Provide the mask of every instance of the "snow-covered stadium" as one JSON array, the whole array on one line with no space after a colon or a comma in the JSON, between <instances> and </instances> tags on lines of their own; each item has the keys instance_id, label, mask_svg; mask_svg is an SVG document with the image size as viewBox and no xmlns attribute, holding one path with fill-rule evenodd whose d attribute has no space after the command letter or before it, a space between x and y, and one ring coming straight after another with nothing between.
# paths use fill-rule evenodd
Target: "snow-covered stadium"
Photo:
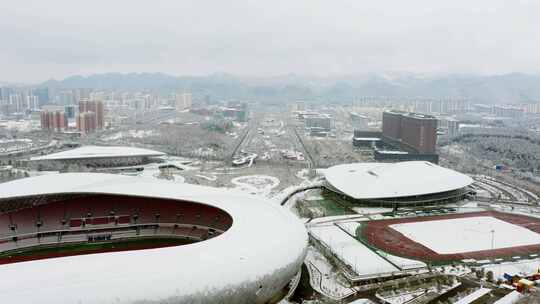
<instances>
[{"instance_id":1,"label":"snow-covered stadium","mask_svg":"<svg viewBox=\"0 0 540 304\"><path fill-rule=\"evenodd\" d=\"M419 161L410 161L394 163L358 163L339 165L324 170L325 182L325 188L345 198L349 201L365 204L393 207L408 205L433 205L454 202L461 199L470 191L467 187L474 182L470 177L450 169L444 168L429 162Z\"/></svg>"},{"instance_id":2,"label":"snow-covered stadium","mask_svg":"<svg viewBox=\"0 0 540 304\"><path fill-rule=\"evenodd\" d=\"M66 173L22 179L0 185L0 275L3 279L0 285L0 296L5 303L159 303L274 303L283 297L291 281L298 273L306 253L307 235L302 223L286 210L255 197L218 189L117 175L85 173Z\"/></svg>"},{"instance_id":3,"label":"snow-covered stadium","mask_svg":"<svg viewBox=\"0 0 540 304\"><path fill-rule=\"evenodd\" d=\"M73 149L36 157L32 157L30 161L40 164L45 167L53 167L58 164L63 164L67 165L74 164L92 167L105 167L118 166L139 165L148 162L150 158L163 156L166 154L161 152L147 149L123 146L84 146L82 147Z\"/></svg>"}]
</instances>

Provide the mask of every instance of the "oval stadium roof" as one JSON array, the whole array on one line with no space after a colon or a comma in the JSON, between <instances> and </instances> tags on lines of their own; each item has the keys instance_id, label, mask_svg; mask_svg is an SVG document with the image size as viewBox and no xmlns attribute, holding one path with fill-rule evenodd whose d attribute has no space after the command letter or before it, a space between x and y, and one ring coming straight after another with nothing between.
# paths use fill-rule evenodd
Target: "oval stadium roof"
<instances>
[{"instance_id":1,"label":"oval stadium roof","mask_svg":"<svg viewBox=\"0 0 540 304\"><path fill-rule=\"evenodd\" d=\"M74 149L31 158L32 161L49 160L67 160L80 159L103 158L135 157L163 156L166 153L147 149L124 146L84 146L79 148Z\"/></svg>"},{"instance_id":2,"label":"oval stadium roof","mask_svg":"<svg viewBox=\"0 0 540 304\"><path fill-rule=\"evenodd\" d=\"M358 163L339 165L324 170L324 174L328 184L340 192L355 199L378 199L425 195L438 193L460 189L469 185L474 181L468 176L460 173L428 162L420 161L407 161L409 162L387 163Z\"/></svg>"},{"instance_id":3,"label":"oval stadium roof","mask_svg":"<svg viewBox=\"0 0 540 304\"><path fill-rule=\"evenodd\" d=\"M0 184L0 204L18 198L38 195L42 196L81 193L111 194L161 198L202 203L222 209L233 218L232 226L224 233L215 238L187 245L132 251L123 251L54 258L10 264L0 266L0 277L5 278L0 285L0 298L10 303L58 303L59 299L65 303L112 303L165 302L222 303L222 299L235 298L234 303L254 303L253 295L260 294L268 297L287 284L298 271L305 257L307 242L307 233L302 223L287 210L271 202L235 191L137 177L92 173L64 173L28 178Z\"/></svg>"}]
</instances>

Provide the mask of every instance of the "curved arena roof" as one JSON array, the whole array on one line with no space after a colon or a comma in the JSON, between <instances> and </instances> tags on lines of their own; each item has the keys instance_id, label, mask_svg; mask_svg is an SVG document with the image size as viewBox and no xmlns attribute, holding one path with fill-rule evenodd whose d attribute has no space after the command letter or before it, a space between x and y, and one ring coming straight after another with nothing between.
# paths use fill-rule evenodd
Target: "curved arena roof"
<instances>
[{"instance_id":1,"label":"curved arena roof","mask_svg":"<svg viewBox=\"0 0 540 304\"><path fill-rule=\"evenodd\" d=\"M49 160L70 160L81 159L104 158L133 157L152 157L165 155L165 153L147 149L123 146L85 146L74 149L31 158L32 161Z\"/></svg>"},{"instance_id":2,"label":"curved arena roof","mask_svg":"<svg viewBox=\"0 0 540 304\"><path fill-rule=\"evenodd\" d=\"M373 199L394 198L425 195L457 190L469 185L474 181L468 176L460 173L428 162L420 161L407 161L409 162L387 163L358 163L339 165L324 170L325 179L332 187L342 193L355 199Z\"/></svg>"},{"instance_id":3,"label":"curved arena roof","mask_svg":"<svg viewBox=\"0 0 540 304\"><path fill-rule=\"evenodd\" d=\"M307 236L304 226L289 212L270 202L234 191L134 177L106 174L84 173L67 173L29 178L0 184L0 204L30 196L42 196L66 194L107 194L172 199L201 203L219 208L230 214L233 220L232 225L225 233L207 240L187 245L133 251L113 252L64 257L0 265L0 277L4 278L0 287L0 303L131 303L182 302L205 303L265 303L291 280L298 271L303 261L307 244Z\"/></svg>"}]
</instances>

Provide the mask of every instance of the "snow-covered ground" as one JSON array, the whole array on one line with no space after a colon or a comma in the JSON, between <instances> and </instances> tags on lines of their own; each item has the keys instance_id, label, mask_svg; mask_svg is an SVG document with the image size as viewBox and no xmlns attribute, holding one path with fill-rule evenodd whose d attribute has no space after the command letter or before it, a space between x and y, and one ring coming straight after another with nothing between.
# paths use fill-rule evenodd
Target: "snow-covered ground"
<instances>
[{"instance_id":1,"label":"snow-covered ground","mask_svg":"<svg viewBox=\"0 0 540 304\"><path fill-rule=\"evenodd\" d=\"M11 143L17 143L21 142L30 143L32 142L32 139L24 138L20 138L16 139L0 139L0 144Z\"/></svg>"},{"instance_id":2,"label":"snow-covered ground","mask_svg":"<svg viewBox=\"0 0 540 304\"><path fill-rule=\"evenodd\" d=\"M423 245L431 249L440 254L447 254L485 250L537 244L540 244L540 235L523 227L511 224L493 217L469 217L465 218L451 219L408 223L391 225L390 227L401 233L410 239Z\"/></svg>"},{"instance_id":3,"label":"snow-covered ground","mask_svg":"<svg viewBox=\"0 0 540 304\"><path fill-rule=\"evenodd\" d=\"M40 128L40 121L38 120L21 120L17 121L13 120L7 120L3 121L0 121L0 127L2 127L9 130L15 130L23 132L28 132L32 130L36 130Z\"/></svg>"},{"instance_id":4,"label":"snow-covered ground","mask_svg":"<svg viewBox=\"0 0 540 304\"><path fill-rule=\"evenodd\" d=\"M360 214L375 214L388 212L392 212L393 210L392 208L372 207L352 207L352 209L356 212Z\"/></svg>"},{"instance_id":5,"label":"snow-covered ground","mask_svg":"<svg viewBox=\"0 0 540 304\"><path fill-rule=\"evenodd\" d=\"M443 294L461 285L461 282L455 280L452 285L441 285L439 290L435 284L432 285L420 286L413 290L396 290L384 293L384 294L377 293L376 297L380 299L385 303L394 304L404 304L408 303L413 302L414 299L417 299L427 294L431 294L435 293L439 294ZM424 303L425 301L420 301L417 303Z\"/></svg>"},{"instance_id":6,"label":"snow-covered ground","mask_svg":"<svg viewBox=\"0 0 540 304\"><path fill-rule=\"evenodd\" d=\"M102 138L105 141L109 141L118 140L124 138L142 138L159 134L154 130L130 130L126 131L122 131L115 133L112 134Z\"/></svg>"},{"instance_id":7,"label":"snow-covered ground","mask_svg":"<svg viewBox=\"0 0 540 304\"><path fill-rule=\"evenodd\" d=\"M178 174L172 174L168 176L166 176L162 175L160 170L159 168L159 164L146 164L148 165L144 165L144 169L141 173L136 173L136 176L159 179L166 179L180 183L184 183L186 179L182 176ZM127 173L124 175L134 175L131 173Z\"/></svg>"},{"instance_id":8,"label":"snow-covered ground","mask_svg":"<svg viewBox=\"0 0 540 304\"><path fill-rule=\"evenodd\" d=\"M471 273L471 269L469 267L462 265L453 266L449 265L445 265L447 266L443 266L435 268L436 271L438 271L442 273L449 274L457 276L462 276L466 274Z\"/></svg>"},{"instance_id":9,"label":"snow-covered ground","mask_svg":"<svg viewBox=\"0 0 540 304\"><path fill-rule=\"evenodd\" d=\"M28 171L30 176L38 176L52 174L58 174L61 172L57 171L34 171L30 170L32 171Z\"/></svg>"},{"instance_id":10,"label":"snow-covered ground","mask_svg":"<svg viewBox=\"0 0 540 304\"><path fill-rule=\"evenodd\" d=\"M485 182L484 180L480 181L481 180L476 180L476 182L475 182L478 187L483 188L488 191L491 195L493 197L507 200L511 198L499 189L490 184Z\"/></svg>"},{"instance_id":11,"label":"snow-covered ground","mask_svg":"<svg viewBox=\"0 0 540 304\"><path fill-rule=\"evenodd\" d=\"M312 247L308 247L308 252L306 258L306 263L310 276L310 283L313 288L320 293L325 295L330 298L337 300L344 298L355 292L355 289L346 286L339 280L337 275L338 273L326 258Z\"/></svg>"},{"instance_id":12,"label":"snow-covered ground","mask_svg":"<svg viewBox=\"0 0 540 304\"><path fill-rule=\"evenodd\" d=\"M475 178L477 186L484 188L493 196L497 198L500 194L502 199L514 199L520 202L527 202L531 203L539 199L537 195L532 192L515 185L512 185L506 182L501 181L489 176L483 175L477 175L473 178ZM478 196L486 196L485 190L480 190L476 189ZM513 197L508 197L507 193L508 193Z\"/></svg>"},{"instance_id":13,"label":"snow-covered ground","mask_svg":"<svg viewBox=\"0 0 540 304\"><path fill-rule=\"evenodd\" d=\"M519 190L529 195L533 198L537 200L539 199L538 195L532 192L522 188L519 188Z\"/></svg>"},{"instance_id":14,"label":"snow-covered ground","mask_svg":"<svg viewBox=\"0 0 540 304\"><path fill-rule=\"evenodd\" d=\"M231 181L232 184L236 185L238 190L246 192L253 194L263 195L265 196L269 195L273 188L279 185L280 181L278 178L272 176L264 175L251 175L247 176L242 176L234 178Z\"/></svg>"},{"instance_id":15,"label":"snow-covered ground","mask_svg":"<svg viewBox=\"0 0 540 304\"><path fill-rule=\"evenodd\" d=\"M505 184L493 179L486 177L481 180L485 183L483 184L488 184L492 186L503 190L511 194L516 199L519 201L523 201L524 202L528 201L528 197L521 191L513 187L511 187Z\"/></svg>"},{"instance_id":16,"label":"snow-covered ground","mask_svg":"<svg viewBox=\"0 0 540 304\"><path fill-rule=\"evenodd\" d=\"M386 273L400 271L398 269L357 240L352 237L335 225L331 225L327 226L310 227L311 235L330 248L334 255L336 255L339 259L352 268L355 273L364 276L368 276L381 273Z\"/></svg>"},{"instance_id":17,"label":"snow-covered ground","mask_svg":"<svg viewBox=\"0 0 540 304\"><path fill-rule=\"evenodd\" d=\"M216 181L217 179L218 178L214 175L209 175L211 176L201 174L197 174L194 176L201 178L202 178L209 181Z\"/></svg>"},{"instance_id":18,"label":"snow-covered ground","mask_svg":"<svg viewBox=\"0 0 540 304\"><path fill-rule=\"evenodd\" d=\"M342 221L366 221L370 219L362 215L354 214L349 214L347 215L343 215L331 216L316 218L311 221L310 224L316 225L317 224L331 224L335 222Z\"/></svg>"},{"instance_id":19,"label":"snow-covered ground","mask_svg":"<svg viewBox=\"0 0 540 304\"><path fill-rule=\"evenodd\" d=\"M540 258L535 259L522 260L515 262L508 262L497 264L491 264L485 265L481 268L484 268L486 272L491 270L494 274L494 278L502 278L505 272L512 275L528 276L537 272L540 268Z\"/></svg>"}]
</instances>

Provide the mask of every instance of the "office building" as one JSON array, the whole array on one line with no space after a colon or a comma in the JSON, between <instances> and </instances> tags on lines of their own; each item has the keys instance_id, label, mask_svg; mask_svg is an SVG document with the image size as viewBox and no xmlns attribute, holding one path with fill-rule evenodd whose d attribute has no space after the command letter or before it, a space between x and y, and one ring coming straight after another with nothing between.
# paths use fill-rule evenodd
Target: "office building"
<instances>
[{"instance_id":1,"label":"office building","mask_svg":"<svg viewBox=\"0 0 540 304\"><path fill-rule=\"evenodd\" d=\"M415 153L435 153L437 134L437 119L433 116L415 113L411 113L398 111L387 111L383 113L383 136L393 141L398 142L407 150L409 150Z\"/></svg>"}]
</instances>

